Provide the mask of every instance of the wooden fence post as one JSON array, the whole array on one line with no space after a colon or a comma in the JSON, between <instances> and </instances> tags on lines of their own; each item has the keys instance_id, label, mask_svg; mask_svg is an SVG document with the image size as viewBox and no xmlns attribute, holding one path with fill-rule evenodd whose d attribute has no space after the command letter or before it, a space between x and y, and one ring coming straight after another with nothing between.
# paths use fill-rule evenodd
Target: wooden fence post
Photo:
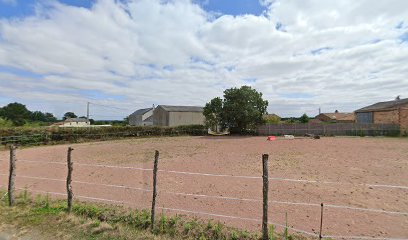
<instances>
[{"instance_id":1,"label":"wooden fence post","mask_svg":"<svg viewBox=\"0 0 408 240\"><path fill-rule=\"evenodd\" d=\"M71 186L72 180L73 164L71 156L71 154L74 149L70 147L68 148L67 159L67 163L68 171L66 183L67 193L67 211L70 213L72 209L72 201L73 197L72 184Z\"/></svg>"},{"instance_id":2,"label":"wooden fence post","mask_svg":"<svg viewBox=\"0 0 408 240\"><path fill-rule=\"evenodd\" d=\"M9 176L8 191L9 205L10 207L14 205L14 185L16 166L16 147L13 145L11 145L10 148L10 157Z\"/></svg>"},{"instance_id":3,"label":"wooden fence post","mask_svg":"<svg viewBox=\"0 0 408 240\"><path fill-rule=\"evenodd\" d=\"M154 227L155 215L155 208L157 192L157 175L158 165L159 155L159 151L156 150L155 153L154 163L153 174L153 196L152 200L151 217L151 229L153 232Z\"/></svg>"},{"instance_id":4,"label":"wooden fence post","mask_svg":"<svg viewBox=\"0 0 408 240\"><path fill-rule=\"evenodd\" d=\"M268 159L269 155L268 154L264 154L262 155L263 173L263 177L262 175L263 181L263 209L262 228L262 233L263 237L262 238L263 240L267 240L269 239L268 232L268 187L269 183L268 174Z\"/></svg>"},{"instance_id":5,"label":"wooden fence post","mask_svg":"<svg viewBox=\"0 0 408 240\"><path fill-rule=\"evenodd\" d=\"M322 232L323 218L323 203L321 203L321 215L320 224L319 239L322 239Z\"/></svg>"}]
</instances>

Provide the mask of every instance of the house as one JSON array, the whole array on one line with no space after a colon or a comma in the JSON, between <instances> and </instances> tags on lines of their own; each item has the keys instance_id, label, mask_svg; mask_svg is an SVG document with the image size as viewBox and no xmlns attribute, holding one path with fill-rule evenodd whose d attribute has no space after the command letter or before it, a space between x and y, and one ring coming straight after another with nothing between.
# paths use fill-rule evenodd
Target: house
<instances>
[{"instance_id":1,"label":"house","mask_svg":"<svg viewBox=\"0 0 408 240\"><path fill-rule=\"evenodd\" d=\"M408 98L404 99L397 97L394 101L379 102L374 104L357 110L355 112L356 119L358 123L385 123L398 124L402 130L408 130Z\"/></svg>"},{"instance_id":2,"label":"house","mask_svg":"<svg viewBox=\"0 0 408 240\"><path fill-rule=\"evenodd\" d=\"M153 114L153 125L164 126L169 126L192 125L200 125L204 124L204 120L205 118L203 114L203 107L193 106L179 106L159 105L154 109Z\"/></svg>"},{"instance_id":3,"label":"house","mask_svg":"<svg viewBox=\"0 0 408 240\"><path fill-rule=\"evenodd\" d=\"M65 121L55 123L51 126L66 127L86 127L90 126L90 121L86 118L68 118L64 120Z\"/></svg>"},{"instance_id":4,"label":"house","mask_svg":"<svg viewBox=\"0 0 408 240\"><path fill-rule=\"evenodd\" d=\"M153 108L148 108L140 109L129 115L129 125L138 126L146 126L153 125L153 112L154 108L152 107Z\"/></svg>"},{"instance_id":5,"label":"house","mask_svg":"<svg viewBox=\"0 0 408 240\"><path fill-rule=\"evenodd\" d=\"M355 122L355 118L354 113L344 113L338 112L337 110L333 113L321 113L314 118L317 119L316 122L319 120L322 122L342 123L351 123Z\"/></svg>"}]
</instances>

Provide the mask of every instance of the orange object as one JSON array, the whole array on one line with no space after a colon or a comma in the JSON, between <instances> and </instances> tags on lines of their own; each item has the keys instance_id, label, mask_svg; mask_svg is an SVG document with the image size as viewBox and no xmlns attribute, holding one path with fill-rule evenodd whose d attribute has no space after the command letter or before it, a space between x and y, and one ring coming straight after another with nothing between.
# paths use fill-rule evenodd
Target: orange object
<instances>
[{"instance_id":1,"label":"orange object","mask_svg":"<svg viewBox=\"0 0 408 240\"><path fill-rule=\"evenodd\" d=\"M276 136L268 136L267 140L269 141L273 141L276 140Z\"/></svg>"}]
</instances>

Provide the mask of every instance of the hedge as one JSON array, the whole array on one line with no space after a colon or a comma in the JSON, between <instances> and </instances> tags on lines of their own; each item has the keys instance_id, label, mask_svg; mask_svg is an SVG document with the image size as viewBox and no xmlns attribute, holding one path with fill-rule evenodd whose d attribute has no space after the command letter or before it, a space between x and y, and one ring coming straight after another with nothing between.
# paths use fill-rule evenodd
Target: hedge
<instances>
[{"instance_id":1,"label":"hedge","mask_svg":"<svg viewBox=\"0 0 408 240\"><path fill-rule=\"evenodd\" d=\"M63 143L71 143L96 140L106 140L136 137L157 136L179 136L183 135L198 136L207 135L207 129L202 125L187 125L185 126L169 127L147 126L123 126L101 127L79 127L81 128L67 127L62 128L56 127L32 128L0 128L0 143L4 145L14 144L17 145L35 145Z\"/></svg>"}]
</instances>

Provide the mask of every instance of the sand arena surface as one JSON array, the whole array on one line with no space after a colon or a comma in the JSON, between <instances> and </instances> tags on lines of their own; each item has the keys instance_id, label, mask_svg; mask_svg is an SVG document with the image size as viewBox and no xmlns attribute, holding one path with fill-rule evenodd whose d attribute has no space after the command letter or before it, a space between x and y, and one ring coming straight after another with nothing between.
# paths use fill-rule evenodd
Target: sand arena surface
<instances>
[{"instance_id":1,"label":"sand arena surface","mask_svg":"<svg viewBox=\"0 0 408 240\"><path fill-rule=\"evenodd\" d=\"M315 183L277 180L271 179L269 200L286 202L311 203L316 205L299 205L271 202L269 208L269 221L281 224L285 224L285 213L287 213L289 226L318 234L320 219L320 203L401 212L408 212L408 139L392 138L323 138L319 140L305 139L266 141L266 137L161 137L87 143L69 145L75 149L73 153L74 169L73 180L92 183L130 186L135 188L152 189L152 172L134 169L110 168L77 165L83 163L135 167L149 169L153 166L154 150L160 150L159 169L187 172L262 177L261 155L265 153L269 154L270 178L277 178L313 180L336 183ZM237 199L224 199L219 197L231 197L262 200L262 178L241 178L222 176L205 176L161 171L158 175L158 207L172 208L247 218L260 219L256 221L201 215L200 218L213 218L233 226L253 230L260 229L262 206L260 201L245 201ZM371 212L339 208L324 207L323 235L333 235L408 238L408 215L387 213ZM37 162L24 162L24 160L66 162L67 145L58 145L21 149L17 149L17 187L34 190L65 193L66 166L62 164L48 164ZM94 185L75 182L73 188L76 197L85 196L121 201L125 201L126 206L150 208L151 192L107 186ZM0 174L7 174L9 151L0 151ZM59 181L24 178L21 176L33 176L63 180ZM7 175L0 175L0 185L7 186ZM403 186L407 188L372 186L360 185L369 184ZM217 198L197 195L218 196ZM173 194L186 193L196 195Z\"/></svg>"}]
</instances>

